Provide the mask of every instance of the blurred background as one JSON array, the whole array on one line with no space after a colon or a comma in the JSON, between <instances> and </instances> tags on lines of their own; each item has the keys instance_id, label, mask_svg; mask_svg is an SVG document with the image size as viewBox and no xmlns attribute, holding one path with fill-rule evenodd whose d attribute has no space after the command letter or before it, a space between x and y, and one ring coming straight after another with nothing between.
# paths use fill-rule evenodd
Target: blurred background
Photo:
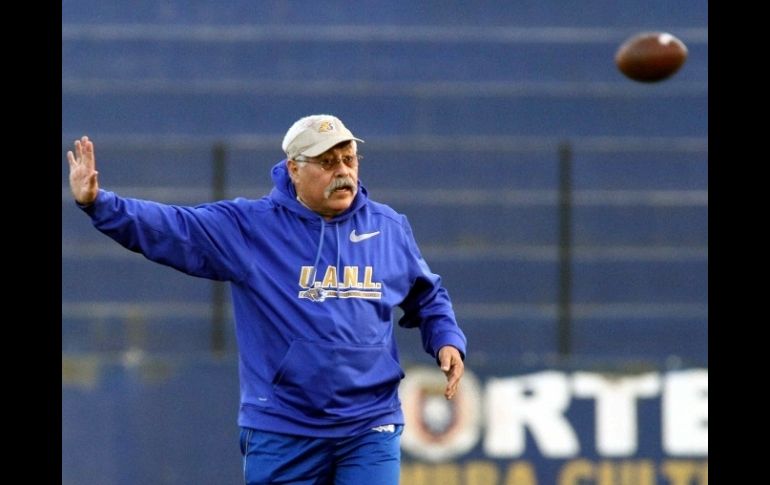
<instances>
[{"instance_id":1,"label":"blurred background","mask_svg":"<svg viewBox=\"0 0 770 485\"><path fill-rule=\"evenodd\" d=\"M184 275L128 252L95 230L70 198L65 154L76 138L87 134L95 143L102 187L126 196L186 205L239 196L259 198L271 189L270 167L284 157L280 147L284 133L297 118L314 113L334 113L363 140L361 178L372 197L407 215L430 268L442 276L468 340L467 375L459 398L449 404L436 394L444 378L420 347L418 330L395 329L407 375L400 392L408 419L403 444L402 484L706 484L708 460L708 4L707 0L487 1L148 1L62 0L62 484L242 484L236 417L238 409L237 355L227 286ZM640 31L667 31L689 46L689 59L677 74L661 83L643 84L625 79L614 65L614 53L624 40Z\"/></svg>"}]
</instances>

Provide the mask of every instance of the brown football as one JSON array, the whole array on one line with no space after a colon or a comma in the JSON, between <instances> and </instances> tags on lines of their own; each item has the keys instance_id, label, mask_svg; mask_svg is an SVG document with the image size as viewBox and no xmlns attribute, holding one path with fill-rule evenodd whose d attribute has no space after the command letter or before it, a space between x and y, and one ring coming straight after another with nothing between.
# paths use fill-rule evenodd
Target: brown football
<instances>
[{"instance_id":1,"label":"brown football","mask_svg":"<svg viewBox=\"0 0 770 485\"><path fill-rule=\"evenodd\" d=\"M657 82L670 77L680 69L687 58L688 52L687 48L683 42L671 34L663 32L644 32L635 35L626 40L617 50L615 60L617 67L624 75L633 80L641 82Z\"/></svg>"}]
</instances>

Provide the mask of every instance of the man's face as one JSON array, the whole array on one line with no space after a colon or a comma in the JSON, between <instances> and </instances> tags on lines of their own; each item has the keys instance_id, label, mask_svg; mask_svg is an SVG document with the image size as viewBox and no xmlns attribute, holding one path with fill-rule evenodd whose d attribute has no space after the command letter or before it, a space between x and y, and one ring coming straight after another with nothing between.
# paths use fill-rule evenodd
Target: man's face
<instances>
[{"instance_id":1,"label":"man's face","mask_svg":"<svg viewBox=\"0 0 770 485\"><path fill-rule=\"evenodd\" d=\"M309 208L328 219L346 210L351 204L357 192L358 182L358 165L356 156L357 148L355 142L344 142L328 150L319 156L311 158L305 163L299 163L293 160L287 161L287 166L298 196ZM347 160L350 166L342 161Z\"/></svg>"}]
</instances>

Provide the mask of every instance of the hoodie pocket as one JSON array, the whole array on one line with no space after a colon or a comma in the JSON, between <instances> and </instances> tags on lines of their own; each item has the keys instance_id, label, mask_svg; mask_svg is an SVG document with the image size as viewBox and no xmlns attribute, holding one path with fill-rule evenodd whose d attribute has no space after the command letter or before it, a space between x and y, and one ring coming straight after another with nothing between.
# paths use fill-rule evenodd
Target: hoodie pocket
<instances>
[{"instance_id":1,"label":"hoodie pocket","mask_svg":"<svg viewBox=\"0 0 770 485\"><path fill-rule=\"evenodd\" d=\"M353 418L363 416L370 412L397 407L397 387L404 374L397 362L391 356L387 346L369 346L296 340L292 343L273 380L274 395L283 406L312 418Z\"/></svg>"}]
</instances>

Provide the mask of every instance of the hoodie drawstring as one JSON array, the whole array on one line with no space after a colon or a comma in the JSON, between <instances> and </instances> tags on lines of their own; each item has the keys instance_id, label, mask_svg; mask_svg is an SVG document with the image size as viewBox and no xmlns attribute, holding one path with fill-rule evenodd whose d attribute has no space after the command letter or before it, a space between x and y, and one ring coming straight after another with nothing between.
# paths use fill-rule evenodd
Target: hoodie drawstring
<instances>
[{"instance_id":1,"label":"hoodie drawstring","mask_svg":"<svg viewBox=\"0 0 770 485\"><path fill-rule=\"evenodd\" d=\"M315 285L318 267L323 247L326 223L322 218L320 235L316 257L313 266L312 274L309 283L312 288L305 293L311 296L311 301L323 301L326 297L326 290L322 288L316 288ZM339 229L339 224L334 224L335 230L335 236L337 248L336 269L337 279L339 282L340 272L341 250L340 246Z\"/></svg>"},{"instance_id":2,"label":"hoodie drawstring","mask_svg":"<svg viewBox=\"0 0 770 485\"><path fill-rule=\"evenodd\" d=\"M322 251L323 247L324 240L325 226L325 221L321 217L321 228L320 235L316 257L313 266L313 272L310 281L311 288L313 287L316 280L317 270L318 265Z\"/></svg>"},{"instance_id":3,"label":"hoodie drawstring","mask_svg":"<svg viewBox=\"0 0 770 485\"><path fill-rule=\"evenodd\" d=\"M337 252L336 269L337 278L338 282L341 276L340 271L340 262L341 252L340 248L339 229L339 224L335 224L335 225Z\"/></svg>"}]
</instances>

